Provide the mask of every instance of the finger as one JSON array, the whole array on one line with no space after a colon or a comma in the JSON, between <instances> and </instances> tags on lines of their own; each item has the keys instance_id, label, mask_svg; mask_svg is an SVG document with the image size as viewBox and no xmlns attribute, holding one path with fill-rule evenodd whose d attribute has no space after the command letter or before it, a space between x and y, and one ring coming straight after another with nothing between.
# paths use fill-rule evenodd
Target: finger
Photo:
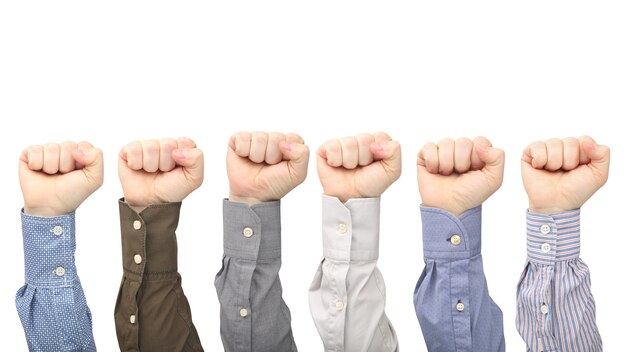
<instances>
[{"instance_id":1,"label":"finger","mask_svg":"<svg viewBox=\"0 0 626 352\"><path fill-rule=\"evenodd\" d=\"M129 168L136 171L141 170L143 166L142 155L143 157L142 145L140 141L135 141L126 145L122 150L120 154L121 159L125 161L128 167Z\"/></svg>"},{"instance_id":2,"label":"finger","mask_svg":"<svg viewBox=\"0 0 626 352\"><path fill-rule=\"evenodd\" d=\"M455 172L460 173L464 173L470 170L471 164L471 156L473 149L473 144L471 140L467 138L460 138L455 141L454 146L454 168Z\"/></svg>"},{"instance_id":3,"label":"finger","mask_svg":"<svg viewBox=\"0 0 626 352\"><path fill-rule=\"evenodd\" d=\"M454 167L454 141L448 138L443 140L438 143L439 172L442 175L449 175L453 173Z\"/></svg>"},{"instance_id":4,"label":"finger","mask_svg":"<svg viewBox=\"0 0 626 352\"><path fill-rule=\"evenodd\" d=\"M104 176L104 167L103 154L101 150L93 147L89 142L82 142L78 144L77 148L72 151L72 156L76 164L83 165L82 169L86 176L88 181L96 188L98 188L102 185Z\"/></svg>"},{"instance_id":5,"label":"finger","mask_svg":"<svg viewBox=\"0 0 626 352\"><path fill-rule=\"evenodd\" d=\"M432 143L426 143L423 147L418 154L418 165L425 167L429 173L435 174L439 174L439 165L438 148L436 144Z\"/></svg>"},{"instance_id":6,"label":"finger","mask_svg":"<svg viewBox=\"0 0 626 352\"><path fill-rule=\"evenodd\" d=\"M159 144L157 140L147 140L142 142L142 153L143 169L147 172L156 172L159 168L159 154L160 156Z\"/></svg>"},{"instance_id":7,"label":"finger","mask_svg":"<svg viewBox=\"0 0 626 352\"><path fill-rule=\"evenodd\" d=\"M534 169L543 169L547 162L547 152L545 142L537 141L530 144L526 149L523 156L523 160L531 165Z\"/></svg>"},{"instance_id":8,"label":"finger","mask_svg":"<svg viewBox=\"0 0 626 352\"><path fill-rule=\"evenodd\" d=\"M318 155L324 159L329 166L338 167L342 166L342 153L340 141L335 139L336 140L331 140L326 142L322 145L318 151Z\"/></svg>"},{"instance_id":9,"label":"finger","mask_svg":"<svg viewBox=\"0 0 626 352\"><path fill-rule=\"evenodd\" d=\"M547 158L547 162L544 168L550 171L555 171L559 170L562 166L563 160L563 145L561 139L550 139L546 141Z\"/></svg>"},{"instance_id":10,"label":"finger","mask_svg":"<svg viewBox=\"0 0 626 352\"><path fill-rule=\"evenodd\" d=\"M173 150L178 149L178 142L174 139L169 138L167 139L161 139L159 142L159 163L158 168L160 171L167 172L172 170L176 167L176 163L172 157Z\"/></svg>"},{"instance_id":11,"label":"finger","mask_svg":"<svg viewBox=\"0 0 626 352\"><path fill-rule=\"evenodd\" d=\"M562 170L572 170L579 166L580 160L580 151L581 147L578 139L571 137L563 139L562 143L563 147L563 157Z\"/></svg>"},{"instance_id":12,"label":"finger","mask_svg":"<svg viewBox=\"0 0 626 352\"><path fill-rule=\"evenodd\" d=\"M20 160L26 164L27 164L29 169L35 171L40 171L43 167L43 146L39 145L33 145L24 150L20 159Z\"/></svg>"},{"instance_id":13,"label":"finger","mask_svg":"<svg viewBox=\"0 0 626 352\"><path fill-rule=\"evenodd\" d=\"M203 153L200 149L194 148L186 148L180 149L181 148L173 150L172 157L178 165L183 167L186 178L197 186L198 186L202 183L204 174L204 162Z\"/></svg>"},{"instance_id":14,"label":"finger","mask_svg":"<svg viewBox=\"0 0 626 352\"><path fill-rule=\"evenodd\" d=\"M264 159L267 164L272 165L279 163L283 160L283 156L280 150L279 146L280 142L285 141L285 135L281 133L268 133L268 140L267 147L265 153Z\"/></svg>"},{"instance_id":15,"label":"finger","mask_svg":"<svg viewBox=\"0 0 626 352\"><path fill-rule=\"evenodd\" d=\"M236 155L246 158L250 155L251 139L251 133L247 132L238 132L232 136L229 145L231 149L235 151Z\"/></svg>"},{"instance_id":16,"label":"finger","mask_svg":"<svg viewBox=\"0 0 626 352\"><path fill-rule=\"evenodd\" d=\"M588 143L594 145L592 144L597 144L594 139L589 136L584 135L586 136L583 136L579 137L580 151L579 149L580 155L580 160L579 164L587 164L591 161L584 148L583 147L584 144Z\"/></svg>"},{"instance_id":17,"label":"finger","mask_svg":"<svg viewBox=\"0 0 626 352\"><path fill-rule=\"evenodd\" d=\"M256 163L260 163L264 162L268 140L269 137L267 133L263 132L253 132L251 140L251 146L249 158L252 161Z\"/></svg>"},{"instance_id":18,"label":"finger","mask_svg":"<svg viewBox=\"0 0 626 352\"><path fill-rule=\"evenodd\" d=\"M370 134L361 134L356 136L358 147L358 165L363 166L367 166L373 162L373 155L370 149L370 144L374 143L374 136Z\"/></svg>"},{"instance_id":19,"label":"finger","mask_svg":"<svg viewBox=\"0 0 626 352\"><path fill-rule=\"evenodd\" d=\"M377 142L385 142L392 141L392 139L387 133L380 131L382 132L378 132L374 133L374 141Z\"/></svg>"},{"instance_id":20,"label":"finger","mask_svg":"<svg viewBox=\"0 0 626 352\"><path fill-rule=\"evenodd\" d=\"M302 143L282 141L279 145L279 147L284 159L288 161L289 170L292 177L300 183L306 178L308 167L309 156L310 152L308 147Z\"/></svg>"},{"instance_id":21,"label":"finger","mask_svg":"<svg viewBox=\"0 0 626 352\"><path fill-rule=\"evenodd\" d=\"M77 145L77 149L81 149L85 150L87 149L94 148L94 147L90 142L86 141L80 141ZM75 160L75 168L77 169L81 169L85 167L85 165Z\"/></svg>"},{"instance_id":22,"label":"finger","mask_svg":"<svg viewBox=\"0 0 626 352\"><path fill-rule=\"evenodd\" d=\"M59 169L60 145L54 143L48 143L43 146L43 172L50 174L56 174Z\"/></svg>"},{"instance_id":23,"label":"finger","mask_svg":"<svg viewBox=\"0 0 626 352\"><path fill-rule=\"evenodd\" d=\"M76 164L74 158L72 154L74 149L78 148L78 144L71 142L64 142L60 145L59 168L60 173L67 173L72 171L76 168Z\"/></svg>"},{"instance_id":24,"label":"finger","mask_svg":"<svg viewBox=\"0 0 626 352\"><path fill-rule=\"evenodd\" d=\"M497 171L501 175L504 169L505 155L504 151L500 149L491 147L491 143L485 143L483 144L479 141L474 147L480 160L484 164L483 170L492 171Z\"/></svg>"},{"instance_id":25,"label":"finger","mask_svg":"<svg viewBox=\"0 0 626 352\"><path fill-rule=\"evenodd\" d=\"M353 169L358 166L359 162L359 154L358 156L359 147L357 141L355 137L345 137L340 140L342 151L342 167L349 169Z\"/></svg>"},{"instance_id":26,"label":"finger","mask_svg":"<svg viewBox=\"0 0 626 352\"><path fill-rule=\"evenodd\" d=\"M179 149L188 149L197 148L197 146L195 142L191 139L187 137L179 137L177 140L177 144Z\"/></svg>"},{"instance_id":27,"label":"finger","mask_svg":"<svg viewBox=\"0 0 626 352\"><path fill-rule=\"evenodd\" d=\"M583 138L581 143L584 152L589 159L590 160L589 164L600 171L602 171L608 178L608 172L610 161L610 149L606 146L597 144L594 140L589 137Z\"/></svg>"}]
</instances>

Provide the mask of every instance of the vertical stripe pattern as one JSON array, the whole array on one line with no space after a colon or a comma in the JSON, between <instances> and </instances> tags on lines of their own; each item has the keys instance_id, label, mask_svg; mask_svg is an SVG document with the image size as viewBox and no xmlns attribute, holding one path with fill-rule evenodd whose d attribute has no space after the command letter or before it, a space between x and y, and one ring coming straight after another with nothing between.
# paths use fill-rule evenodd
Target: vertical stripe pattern
<instances>
[{"instance_id":1,"label":"vertical stripe pattern","mask_svg":"<svg viewBox=\"0 0 626 352\"><path fill-rule=\"evenodd\" d=\"M571 352L591 352L602 351L602 342L595 320L595 303L591 290L589 270L586 264L579 258L580 250L580 209L550 215L527 213L527 243L528 259L517 288L517 307L516 328L526 343L529 351L546 352L550 351Z\"/></svg>"}]
</instances>

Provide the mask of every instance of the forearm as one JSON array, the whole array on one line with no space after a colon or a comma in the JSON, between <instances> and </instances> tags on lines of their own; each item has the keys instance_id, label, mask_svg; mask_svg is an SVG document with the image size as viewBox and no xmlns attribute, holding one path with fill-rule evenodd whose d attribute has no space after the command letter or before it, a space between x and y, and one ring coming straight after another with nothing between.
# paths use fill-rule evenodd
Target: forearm
<instances>
[{"instance_id":1,"label":"forearm","mask_svg":"<svg viewBox=\"0 0 626 352\"><path fill-rule=\"evenodd\" d=\"M215 285L221 307L221 335L224 349L229 352L250 351L254 350L265 351L290 352L297 351L292 334L290 312L282 297L282 289L279 277L281 261L280 201L262 203L251 205L224 200L224 253L221 270L216 274Z\"/></svg>"},{"instance_id":2,"label":"forearm","mask_svg":"<svg viewBox=\"0 0 626 352\"><path fill-rule=\"evenodd\" d=\"M309 293L309 300L312 316L327 351L343 350L348 351L398 351L398 345L394 330L384 311L385 303L385 287L383 278L376 266L378 255L380 202L380 198L353 199L343 204L336 197L323 196L323 224L324 258L313 280Z\"/></svg>"},{"instance_id":3,"label":"forearm","mask_svg":"<svg viewBox=\"0 0 626 352\"><path fill-rule=\"evenodd\" d=\"M16 307L24 329L30 351L59 351L64 350L95 351L95 344L93 336L91 315L78 276L74 259L76 245L74 212L66 215L51 217L42 217L22 214L26 284L16 293Z\"/></svg>"},{"instance_id":4,"label":"forearm","mask_svg":"<svg viewBox=\"0 0 626 352\"><path fill-rule=\"evenodd\" d=\"M443 209L421 207L422 217L425 267L415 289L414 302L416 312L428 349L435 351L504 351L505 347L504 343L502 313L490 297L484 273L481 252L481 207L471 209L457 217Z\"/></svg>"}]
</instances>

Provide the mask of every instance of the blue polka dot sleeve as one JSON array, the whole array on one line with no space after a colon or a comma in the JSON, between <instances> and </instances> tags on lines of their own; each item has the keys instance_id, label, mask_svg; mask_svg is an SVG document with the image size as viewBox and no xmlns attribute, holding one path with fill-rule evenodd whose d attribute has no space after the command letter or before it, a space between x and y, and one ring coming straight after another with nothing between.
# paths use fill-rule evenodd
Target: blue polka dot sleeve
<instances>
[{"instance_id":1,"label":"blue polka dot sleeve","mask_svg":"<svg viewBox=\"0 0 626 352\"><path fill-rule=\"evenodd\" d=\"M92 328L92 318L75 268L74 255L76 247L75 230L75 217L73 212L66 215L54 217L36 217L21 212L25 265L25 285L18 290L16 296L16 306L26 337L30 351L96 351Z\"/></svg>"}]
</instances>

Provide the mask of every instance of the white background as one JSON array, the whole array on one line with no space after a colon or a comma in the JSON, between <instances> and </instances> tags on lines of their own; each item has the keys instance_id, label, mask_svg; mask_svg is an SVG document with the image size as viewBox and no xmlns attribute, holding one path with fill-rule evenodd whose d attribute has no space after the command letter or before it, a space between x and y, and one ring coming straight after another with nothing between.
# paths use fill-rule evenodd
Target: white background
<instances>
[{"instance_id":1,"label":"white background","mask_svg":"<svg viewBox=\"0 0 626 352\"><path fill-rule=\"evenodd\" d=\"M491 295L504 311L506 343L510 351L526 350L515 329L515 287L525 261L525 196L520 177L519 158L524 147L533 140L587 134L613 149L610 182L583 207L582 257L590 267L597 309L597 320L607 351L623 350L624 307L622 201L626 195L626 143L616 121L626 118L626 5L623 1L567 2L524 1L350 2L327 1L185 2L72 1L62 2L4 1L0 6L0 96L1 140L0 211L2 222L0 314L2 323L2 350L26 351L24 335L14 307L14 293L23 283L23 260L19 212L22 202L17 175L17 161L22 149L31 144L87 139L105 151L106 166L105 185L78 209L78 269L94 318L95 338L100 351L117 351L113 311L122 272L117 200L122 195L116 168L117 152L123 144L136 139L188 136L196 140L207 156L205 184L184 202L179 231L179 268L205 350L221 350L218 303L212 281L220 266L222 238L221 200L229 191L224 162L227 139L237 130L271 130L301 133L313 151L326 139L382 129L403 144L404 169L402 177L383 196L380 268L387 282L387 313L395 327L403 351L426 351L412 303L413 288L423 267L415 163L417 150L426 142L448 137L485 135L508 153L504 186L484 204L483 255ZM294 336L301 352L323 350L308 309L307 291L321 255L320 187L312 158L308 180L283 200L283 295L292 312Z\"/></svg>"}]
</instances>

